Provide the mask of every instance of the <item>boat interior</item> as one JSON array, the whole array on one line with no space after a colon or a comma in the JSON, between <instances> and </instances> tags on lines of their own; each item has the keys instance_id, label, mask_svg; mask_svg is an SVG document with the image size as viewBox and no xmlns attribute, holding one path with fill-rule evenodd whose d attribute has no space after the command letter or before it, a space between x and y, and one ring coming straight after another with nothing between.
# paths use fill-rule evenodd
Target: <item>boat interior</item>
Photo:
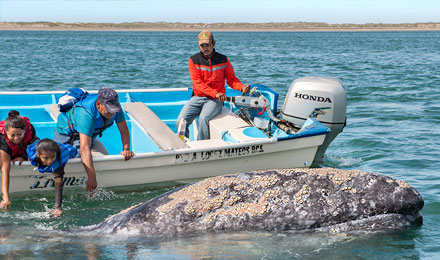
<instances>
[{"instance_id":1,"label":"boat interior","mask_svg":"<svg viewBox=\"0 0 440 260\"><path fill-rule=\"evenodd\" d=\"M265 114L259 115L257 110L253 109L244 110L226 102L222 112L210 122L210 130L211 140L195 141L197 134L196 120L190 127L189 139L183 140L176 134L177 130L176 120L185 103L192 96L192 89L184 88L180 89L132 90L118 90L120 102L125 112L128 127L131 135L132 149L136 154L192 148L218 147L227 144L269 139L268 135L248 121L236 114L247 113L247 118L258 116L267 121ZM11 109L19 111L21 116L27 116L35 127L38 138L53 138L58 113L57 102L64 92L51 93L47 92L19 93L4 93L0 94L0 118L6 118ZM119 154L122 148L119 131L115 123L103 135L99 140L105 147L102 152L94 154L95 156L105 154L115 155ZM277 104L278 94L260 85L258 91L271 101L272 111L277 111ZM239 96L242 92L227 88L226 96Z\"/></svg>"}]
</instances>

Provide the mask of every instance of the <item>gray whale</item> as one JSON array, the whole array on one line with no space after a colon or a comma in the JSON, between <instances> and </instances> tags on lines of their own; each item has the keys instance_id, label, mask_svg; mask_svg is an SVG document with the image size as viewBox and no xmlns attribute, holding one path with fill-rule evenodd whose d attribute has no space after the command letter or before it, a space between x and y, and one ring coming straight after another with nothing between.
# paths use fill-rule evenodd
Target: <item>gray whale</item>
<instances>
[{"instance_id":1,"label":"gray whale","mask_svg":"<svg viewBox=\"0 0 440 260\"><path fill-rule=\"evenodd\" d=\"M423 208L424 200L418 191L405 182L375 173L368 173L357 170L343 170L328 168L319 168L315 169L285 169L249 172L208 178L193 184L180 187L144 203L134 206L108 218L103 222L92 229L95 234L125 234L166 235L206 231L235 230L272 230L277 231L288 230L337 233L362 230L371 231L408 228L413 225L422 225L422 217L419 211Z\"/></svg>"}]
</instances>

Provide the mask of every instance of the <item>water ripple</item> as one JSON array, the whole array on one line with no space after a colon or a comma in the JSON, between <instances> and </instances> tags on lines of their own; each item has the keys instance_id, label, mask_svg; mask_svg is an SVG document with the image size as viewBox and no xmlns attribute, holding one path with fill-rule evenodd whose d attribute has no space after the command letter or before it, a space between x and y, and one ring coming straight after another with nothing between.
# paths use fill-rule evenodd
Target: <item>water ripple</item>
<instances>
[{"instance_id":1,"label":"water ripple","mask_svg":"<svg viewBox=\"0 0 440 260\"><path fill-rule=\"evenodd\" d=\"M174 186L152 190L139 189L120 191L100 190L96 199L88 199L84 192L67 193L63 205L65 209L61 218L51 219L48 212L53 206L53 193L46 194L42 197L14 198L12 209L0 215L0 232L8 237L9 253L31 258L60 259L59 245L78 259L87 258L92 250L84 250L84 244L92 244L103 260L131 252L134 258L147 255L158 258L189 259L191 254L203 258L233 258L354 259L360 256L364 259L403 259L436 258L440 249L440 233L438 228L440 205L439 189L440 119L440 73L440 32L215 32L217 50L228 56L240 80L247 84L262 84L279 92L282 101L292 81L298 77L314 75L324 75L341 78L347 90L347 126L331 145L325 157L324 166L378 172L407 181L421 192L425 199L424 224L421 228L394 234L346 239L334 242L332 237L302 236L280 233L236 234L217 234L150 243L139 238L127 244L105 240L101 243L64 237L59 241L52 240L60 234L43 236L37 233L96 224L120 210L166 192ZM84 87L90 90L106 86L120 89L190 87L191 83L187 68L188 58L199 50L195 41L198 32L76 32L0 31L0 91L64 90L74 86ZM24 239L20 234L31 233L30 237ZM6 248L0 245L0 253Z\"/></svg>"}]
</instances>

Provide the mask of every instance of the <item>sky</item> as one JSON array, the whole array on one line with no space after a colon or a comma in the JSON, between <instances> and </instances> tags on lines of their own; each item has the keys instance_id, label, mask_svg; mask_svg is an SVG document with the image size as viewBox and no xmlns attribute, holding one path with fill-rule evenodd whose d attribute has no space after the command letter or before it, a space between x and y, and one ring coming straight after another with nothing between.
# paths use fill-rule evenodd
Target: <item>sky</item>
<instances>
[{"instance_id":1,"label":"sky","mask_svg":"<svg viewBox=\"0 0 440 260\"><path fill-rule=\"evenodd\" d=\"M323 22L331 24L352 23L358 24L371 23L405 23L428 22L440 22L440 0L0 0L0 22L33 22L38 21L61 22L107 22L111 23L132 22L173 22L196 23L223 23L245 22L254 23L277 22Z\"/></svg>"}]
</instances>

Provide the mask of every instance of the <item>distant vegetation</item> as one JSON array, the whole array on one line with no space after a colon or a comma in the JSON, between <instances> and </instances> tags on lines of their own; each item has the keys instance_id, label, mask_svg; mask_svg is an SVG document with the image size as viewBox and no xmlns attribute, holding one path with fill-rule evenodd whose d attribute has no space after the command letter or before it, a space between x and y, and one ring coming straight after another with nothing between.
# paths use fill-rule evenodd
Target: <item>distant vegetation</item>
<instances>
[{"instance_id":1,"label":"distant vegetation","mask_svg":"<svg viewBox=\"0 0 440 260\"><path fill-rule=\"evenodd\" d=\"M174 23L162 22L143 22L121 23L72 23L50 22L0 22L0 29L68 29L77 29L98 30L102 29L107 30L193 30L205 29L220 30L440 30L440 23L428 22L430 23L411 23L393 24L377 23L355 24L348 23L338 24L332 24L313 22L296 22L274 23L212 23L208 24L202 23L182 23L178 22Z\"/></svg>"}]
</instances>

